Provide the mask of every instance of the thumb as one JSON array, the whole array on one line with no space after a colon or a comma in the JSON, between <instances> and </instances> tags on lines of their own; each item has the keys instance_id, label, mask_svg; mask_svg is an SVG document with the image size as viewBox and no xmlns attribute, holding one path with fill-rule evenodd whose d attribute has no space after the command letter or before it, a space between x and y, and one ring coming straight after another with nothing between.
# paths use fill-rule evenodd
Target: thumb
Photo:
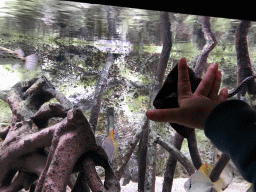
<instances>
[{"instance_id":1,"label":"thumb","mask_svg":"<svg viewBox=\"0 0 256 192\"><path fill-rule=\"evenodd\" d=\"M180 118L180 108L173 108L171 109L155 109L149 110L146 112L146 116L151 120L159 122L169 122L176 123Z\"/></svg>"}]
</instances>

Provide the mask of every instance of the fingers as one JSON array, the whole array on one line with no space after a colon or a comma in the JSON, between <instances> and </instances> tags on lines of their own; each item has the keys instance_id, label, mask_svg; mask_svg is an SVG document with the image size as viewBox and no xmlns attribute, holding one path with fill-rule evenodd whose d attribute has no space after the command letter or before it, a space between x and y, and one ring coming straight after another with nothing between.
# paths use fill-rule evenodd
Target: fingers
<instances>
[{"instance_id":1,"label":"fingers","mask_svg":"<svg viewBox=\"0 0 256 192\"><path fill-rule=\"evenodd\" d=\"M192 95L190 81L189 76L187 63L185 58L183 57L179 60L178 67L178 92L179 100L187 97L191 95Z\"/></svg>"},{"instance_id":2,"label":"fingers","mask_svg":"<svg viewBox=\"0 0 256 192\"><path fill-rule=\"evenodd\" d=\"M211 91L213 85L216 77L216 74L218 70L218 64L216 63L212 63L214 64L211 64L202 80L195 92L195 94L200 95L207 97Z\"/></svg>"},{"instance_id":3,"label":"fingers","mask_svg":"<svg viewBox=\"0 0 256 192\"><path fill-rule=\"evenodd\" d=\"M171 122L175 123L176 121L180 119L181 116L179 114L180 108L174 108L170 109L157 109L149 110L146 112L146 116L151 120L159 122Z\"/></svg>"},{"instance_id":4,"label":"fingers","mask_svg":"<svg viewBox=\"0 0 256 192\"><path fill-rule=\"evenodd\" d=\"M216 71L216 75L211 89L209 94L208 95L209 98L215 101L217 101L219 98L218 94L221 83L221 72L222 71L218 70Z\"/></svg>"},{"instance_id":5,"label":"fingers","mask_svg":"<svg viewBox=\"0 0 256 192\"><path fill-rule=\"evenodd\" d=\"M157 109L149 110L146 112L146 116L151 120L159 122L166 122L175 123L186 126L191 128L195 128L204 129L205 123L210 111L219 103L206 97L201 97L197 96L199 97L194 97L190 98L188 102L184 105L182 107L169 109Z\"/></svg>"},{"instance_id":6,"label":"fingers","mask_svg":"<svg viewBox=\"0 0 256 192\"><path fill-rule=\"evenodd\" d=\"M228 89L227 88L223 88L220 92L219 94L218 101L219 102L223 102L227 100L228 98Z\"/></svg>"}]
</instances>

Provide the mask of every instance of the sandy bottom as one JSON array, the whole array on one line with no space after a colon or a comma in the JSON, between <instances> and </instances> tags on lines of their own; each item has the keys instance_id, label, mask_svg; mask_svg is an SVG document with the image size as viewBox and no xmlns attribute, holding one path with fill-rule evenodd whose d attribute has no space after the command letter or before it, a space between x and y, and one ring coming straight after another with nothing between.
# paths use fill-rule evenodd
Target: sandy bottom
<instances>
[{"instance_id":1,"label":"sandy bottom","mask_svg":"<svg viewBox=\"0 0 256 192\"><path fill-rule=\"evenodd\" d=\"M225 192L246 192L250 186L250 184L249 183L245 181L241 182L237 182L235 181L229 185L227 189L225 189ZM184 184L187 180L189 178L176 178L178 179L174 179L172 190L172 192L186 192L184 188ZM121 186L121 192L137 192L138 187L138 183L135 183L131 181L128 185L124 186ZM155 192L162 192L162 189L163 177L156 177ZM68 186L66 192L71 192L70 188ZM19 192L27 192L29 191L22 190ZM123 177L120 182L121 185L123 182Z\"/></svg>"},{"instance_id":2,"label":"sandy bottom","mask_svg":"<svg viewBox=\"0 0 256 192\"><path fill-rule=\"evenodd\" d=\"M250 186L250 184L246 182L239 183L235 182L232 182L225 191L226 192L246 192L246 191ZM184 188L184 184L187 180L189 178L176 178L178 179L174 179L172 190L172 192L186 192ZM121 192L135 192L137 191L138 183L130 182L129 184L125 186L121 186ZM155 192L162 192L162 189L163 177L156 177L156 181ZM120 184L122 184L123 180L122 178Z\"/></svg>"}]
</instances>

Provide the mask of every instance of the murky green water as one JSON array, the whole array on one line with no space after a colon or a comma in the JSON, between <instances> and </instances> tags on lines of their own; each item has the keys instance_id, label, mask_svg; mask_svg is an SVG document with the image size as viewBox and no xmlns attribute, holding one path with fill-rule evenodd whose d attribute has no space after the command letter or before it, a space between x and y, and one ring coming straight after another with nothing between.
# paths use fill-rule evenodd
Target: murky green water
<instances>
[{"instance_id":1,"label":"murky green water","mask_svg":"<svg viewBox=\"0 0 256 192\"><path fill-rule=\"evenodd\" d=\"M68 97L84 94L84 95L92 93L98 76L105 62L107 52L115 53L118 57L110 75L109 79L124 78L147 85L153 82L155 69L162 46L162 38L159 11L146 10L129 8L52 0L45 1L41 0L30 1L16 0L5 0L0 2L0 45L13 50L22 49L26 55L36 53L39 59L37 70L29 72L23 66L14 71L10 65L1 65L0 78L0 90L8 89L18 81L44 75L61 91ZM197 57L200 53L205 43L198 16L175 13L169 13L171 24L172 37L173 45L166 74L170 71L171 66L181 57L186 57L193 68ZM235 31L239 21L234 19L216 18L211 18L211 26L219 45L209 54L208 63L218 62L223 72L223 81L222 86L226 86L230 90L236 86L236 56L234 42ZM256 59L255 51L256 43L256 25L253 21L248 38L250 55L254 66Z\"/></svg>"},{"instance_id":2,"label":"murky green water","mask_svg":"<svg viewBox=\"0 0 256 192\"><path fill-rule=\"evenodd\" d=\"M0 65L0 91L8 89L19 81L36 77L44 76L74 104L78 104L87 115L94 97L95 85L106 60L107 52L114 53L116 58L108 78L108 85L104 93L101 109L98 121L97 132L105 136L106 121L106 110L109 106L115 108L115 129L116 137L120 147L120 155L125 150L125 146L132 137L134 130L140 129L148 106L150 92L162 47L162 37L159 11L147 10L91 4L70 2L54 0L0 0L0 46L13 50L22 49L26 56L35 53L38 57L38 65L35 71L27 71L23 66L14 71L11 65ZM175 13L169 13L172 33L172 48L166 74L167 75L174 64L182 57L186 57L191 67L194 67L197 58L206 43L198 16ZM239 20L212 17L210 21L212 30L216 37L218 44L210 54L207 63L218 62L223 75L222 86L231 90L237 85L237 66L234 37ZM256 22L251 22L248 38L249 50L252 63L255 69L256 57ZM12 114L7 103L0 100L0 123L8 124L11 120ZM164 136L170 135L169 129L173 131L168 125L163 124L158 129L159 135ZM161 175L165 165L165 161L158 161L157 169ZM199 145L204 145L203 138L197 136ZM123 81L127 84L117 84ZM133 84L139 87L135 89Z\"/></svg>"}]
</instances>

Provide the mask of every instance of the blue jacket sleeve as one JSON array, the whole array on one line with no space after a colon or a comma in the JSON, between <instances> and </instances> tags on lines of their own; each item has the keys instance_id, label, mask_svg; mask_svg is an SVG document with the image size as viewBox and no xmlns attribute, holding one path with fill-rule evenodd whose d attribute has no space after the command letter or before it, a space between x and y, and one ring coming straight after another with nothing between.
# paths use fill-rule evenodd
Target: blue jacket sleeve
<instances>
[{"instance_id":1,"label":"blue jacket sleeve","mask_svg":"<svg viewBox=\"0 0 256 192\"><path fill-rule=\"evenodd\" d=\"M247 181L255 184L256 172L256 114L247 103L239 100L229 100L219 104L212 110L207 119L205 129L205 134L219 150L227 154L231 158L233 162L236 166L241 174Z\"/></svg>"}]
</instances>

